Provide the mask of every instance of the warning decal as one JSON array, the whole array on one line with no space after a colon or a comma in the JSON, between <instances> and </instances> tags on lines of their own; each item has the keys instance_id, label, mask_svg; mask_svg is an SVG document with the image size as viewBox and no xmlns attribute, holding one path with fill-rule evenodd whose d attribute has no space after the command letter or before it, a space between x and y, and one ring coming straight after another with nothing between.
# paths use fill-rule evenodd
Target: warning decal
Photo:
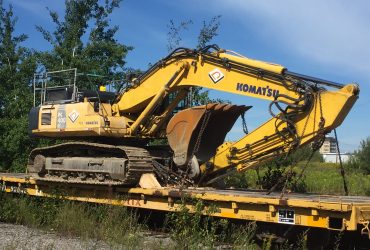
<instances>
[{"instance_id":1,"label":"warning decal","mask_svg":"<svg viewBox=\"0 0 370 250\"><path fill-rule=\"evenodd\" d=\"M216 83L223 79L224 78L224 74L217 68L213 70L208 74L211 79L214 83Z\"/></svg>"},{"instance_id":2,"label":"warning decal","mask_svg":"<svg viewBox=\"0 0 370 250\"><path fill-rule=\"evenodd\" d=\"M73 110L68 116L73 123L76 121L79 116L79 113L75 110Z\"/></svg>"}]
</instances>

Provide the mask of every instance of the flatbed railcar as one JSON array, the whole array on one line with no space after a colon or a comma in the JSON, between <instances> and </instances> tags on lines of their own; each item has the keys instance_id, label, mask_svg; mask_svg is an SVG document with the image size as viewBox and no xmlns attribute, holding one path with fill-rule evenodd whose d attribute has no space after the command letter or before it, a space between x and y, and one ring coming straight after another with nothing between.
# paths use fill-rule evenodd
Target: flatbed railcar
<instances>
[{"instance_id":1,"label":"flatbed railcar","mask_svg":"<svg viewBox=\"0 0 370 250\"><path fill-rule=\"evenodd\" d=\"M370 221L370 197L362 196L344 196L309 194L287 193L283 195L278 192L268 194L264 191L248 190L200 188L177 188L173 187L151 188L126 188L121 186L74 184L59 183L36 180L27 174L19 173L0 173L0 188L2 192L42 197L51 197L77 201L131 207L154 211L175 212L185 205L190 211L194 211L194 201L199 200L205 205L204 214L208 216L214 216L227 219L235 219L260 222L272 225L284 224L298 227L317 228L352 233L357 232L361 237L370 239L369 225ZM55 193L56 188L62 192L60 196ZM215 208L211 214L207 207Z\"/></svg>"}]
</instances>

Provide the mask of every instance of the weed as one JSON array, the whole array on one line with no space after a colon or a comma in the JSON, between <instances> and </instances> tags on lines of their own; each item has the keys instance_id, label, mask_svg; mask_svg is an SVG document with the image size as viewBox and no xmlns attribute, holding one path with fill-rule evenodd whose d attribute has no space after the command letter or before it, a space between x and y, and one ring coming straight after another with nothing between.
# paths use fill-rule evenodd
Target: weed
<instances>
[{"instance_id":1,"label":"weed","mask_svg":"<svg viewBox=\"0 0 370 250\"><path fill-rule=\"evenodd\" d=\"M180 206L179 212L175 213L169 214L167 218L167 225L170 229L170 234L175 243L182 249L201 249L206 248L210 249L214 248L218 245L227 244L231 245L236 248L243 249L250 249L255 248L253 240L256 227L255 223L248 224L245 226L238 226L230 223L224 219L219 219L209 216L218 209L214 207L208 207L201 201L195 201L194 207L194 211L190 212L183 202Z\"/></svg>"},{"instance_id":2,"label":"weed","mask_svg":"<svg viewBox=\"0 0 370 250\"><path fill-rule=\"evenodd\" d=\"M257 227L256 222L252 222L242 226L238 225L231 224L230 229L230 230L227 236L229 241L233 244L234 248L239 249L254 249L257 247L254 243L255 234Z\"/></svg>"},{"instance_id":3,"label":"weed","mask_svg":"<svg viewBox=\"0 0 370 250\"><path fill-rule=\"evenodd\" d=\"M311 162L307 167L302 178L297 182L295 187L288 187L288 189L299 192L305 191L310 193L329 194L333 194L337 195L344 194L343 181L340 171L340 166L337 164L329 163ZM345 175L350 195L363 195L370 196L370 175L366 175L363 171L356 169L350 169L346 168L346 175ZM233 178L232 186L237 187L244 187L245 183L248 183L248 187L254 189L260 189L263 176L268 172L268 167L264 168L260 168L259 173L262 177L259 181L258 174L253 170L249 170L243 173L239 173L237 178ZM300 162L293 169L296 173L300 173L306 162ZM240 180L240 183L237 181Z\"/></svg>"},{"instance_id":4,"label":"weed","mask_svg":"<svg viewBox=\"0 0 370 250\"><path fill-rule=\"evenodd\" d=\"M333 245L333 249L337 250L340 249L341 243L341 241L343 237L343 232L341 232L337 234L335 238L334 244Z\"/></svg>"},{"instance_id":5,"label":"weed","mask_svg":"<svg viewBox=\"0 0 370 250\"><path fill-rule=\"evenodd\" d=\"M38 214L33 212L36 211L35 204L30 201L28 197L21 197L13 198L10 196L3 194L0 198L2 200L0 208L0 218L2 221L15 223L27 225L35 227L41 225L41 220L38 216Z\"/></svg>"},{"instance_id":6,"label":"weed","mask_svg":"<svg viewBox=\"0 0 370 250\"><path fill-rule=\"evenodd\" d=\"M267 238L269 239L263 239L262 249L265 250L270 250L272 246L272 238Z\"/></svg>"},{"instance_id":7,"label":"weed","mask_svg":"<svg viewBox=\"0 0 370 250\"><path fill-rule=\"evenodd\" d=\"M297 242L297 249L306 250L308 249L307 243L308 231L309 230L307 230L303 232L300 236Z\"/></svg>"},{"instance_id":8,"label":"weed","mask_svg":"<svg viewBox=\"0 0 370 250\"><path fill-rule=\"evenodd\" d=\"M22 196L0 193L0 221L12 223L22 224L27 226L40 228L48 230L52 229L58 234L68 236L77 236L83 239L88 239L93 238L107 242L114 246L122 245L128 248L133 248L140 245L140 240L142 237L139 232L146 228L138 222L138 217L136 213L124 207L107 206L63 200Z\"/></svg>"},{"instance_id":9,"label":"weed","mask_svg":"<svg viewBox=\"0 0 370 250\"><path fill-rule=\"evenodd\" d=\"M142 237L139 233L145 228L143 225L138 223L139 219L137 213L128 210L124 207L117 207L107 206L101 221L100 222L100 230L102 234L103 234L101 238L111 243L119 244L124 245L135 246L139 245L139 243Z\"/></svg>"},{"instance_id":10,"label":"weed","mask_svg":"<svg viewBox=\"0 0 370 250\"><path fill-rule=\"evenodd\" d=\"M58 212L50 226L51 226L58 232L68 236L77 235L83 238L96 237L98 232L96 229L95 220L94 216L90 214L85 204L83 204L66 201L63 205L59 207Z\"/></svg>"}]
</instances>

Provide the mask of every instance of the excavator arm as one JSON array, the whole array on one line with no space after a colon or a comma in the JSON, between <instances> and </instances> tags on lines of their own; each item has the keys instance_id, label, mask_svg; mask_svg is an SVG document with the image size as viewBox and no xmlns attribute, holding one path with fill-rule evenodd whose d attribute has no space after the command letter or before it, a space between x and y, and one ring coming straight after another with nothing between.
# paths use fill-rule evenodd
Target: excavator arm
<instances>
[{"instance_id":1,"label":"excavator arm","mask_svg":"<svg viewBox=\"0 0 370 250\"><path fill-rule=\"evenodd\" d=\"M201 166L201 173L208 176L203 180L211 182L227 174L227 170L233 170L242 171L256 166L264 162L275 158L281 155L290 153L293 150L308 143L313 142L313 149L318 150L325 138L325 134L329 132L340 125L357 99L358 89L356 85L347 85L338 91L320 91L313 93L312 103L307 107L307 111L292 115L288 112L282 112L245 136L235 143L225 143L217 148L217 153ZM215 179L210 177L218 177Z\"/></svg>"},{"instance_id":2,"label":"excavator arm","mask_svg":"<svg viewBox=\"0 0 370 250\"><path fill-rule=\"evenodd\" d=\"M225 104L210 104L181 111L174 116L168 123L166 130L168 141L174 153L173 159L176 164L185 168L191 168L192 176L200 179L204 182L211 182L226 174L231 169L241 171L251 168L263 162L287 153L298 147L314 141L319 145L325 134L340 125L357 99L359 92L358 84L343 85L290 72L283 66L254 60L237 55L229 53L216 47L209 47L203 50L178 49L156 64L134 82L133 86L122 94L117 104L113 106L113 111L122 114L140 112L137 120L130 126L130 134L135 134L153 136L179 102L192 86L202 87L270 101L270 111L272 118L256 129L234 143L227 142L223 143L226 133L230 130L236 119L251 107ZM178 93L179 98L175 98L173 103L169 105L163 114L154 117L153 112L170 93ZM193 162L194 155L202 163L199 170ZM323 87L330 87L338 90L328 91Z\"/></svg>"}]
</instances>

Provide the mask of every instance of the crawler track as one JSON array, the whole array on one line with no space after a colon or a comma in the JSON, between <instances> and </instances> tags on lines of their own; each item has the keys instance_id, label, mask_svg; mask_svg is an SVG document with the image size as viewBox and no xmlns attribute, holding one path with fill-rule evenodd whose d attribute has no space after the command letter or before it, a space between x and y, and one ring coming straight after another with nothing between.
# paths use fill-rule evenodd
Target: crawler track
<instances>
[{"instance_id":1,"label":"crawler track","mask_svg":"<svg viewBox=\"0 0 370 250\"><path fill-rule=\"evenodd\" d=\"M36 179L44 181L60 182L65 183L77 183L105 185L126 185L133 186L137 185L142 174L149 173L153 173L152 159L147 150L138 147L124 146L116 146L105 144L82 142L69 142L53 146L34 149L30 154L27 168L29 173ZM88 165L78 165L80 159L103 159L108 161L111 159L118 161L122 160L121 165L113 171L102 164L97 167ZM73 164L78 166L75 168L67 167L62 164L60 168L53 166L51 169L42 159L41 163L34 159L37 156L43 159L48 158L53 159L57 159L63 162L63 157L68 158L73 158L77 159Z\"/></svg>"}]
</instances>

